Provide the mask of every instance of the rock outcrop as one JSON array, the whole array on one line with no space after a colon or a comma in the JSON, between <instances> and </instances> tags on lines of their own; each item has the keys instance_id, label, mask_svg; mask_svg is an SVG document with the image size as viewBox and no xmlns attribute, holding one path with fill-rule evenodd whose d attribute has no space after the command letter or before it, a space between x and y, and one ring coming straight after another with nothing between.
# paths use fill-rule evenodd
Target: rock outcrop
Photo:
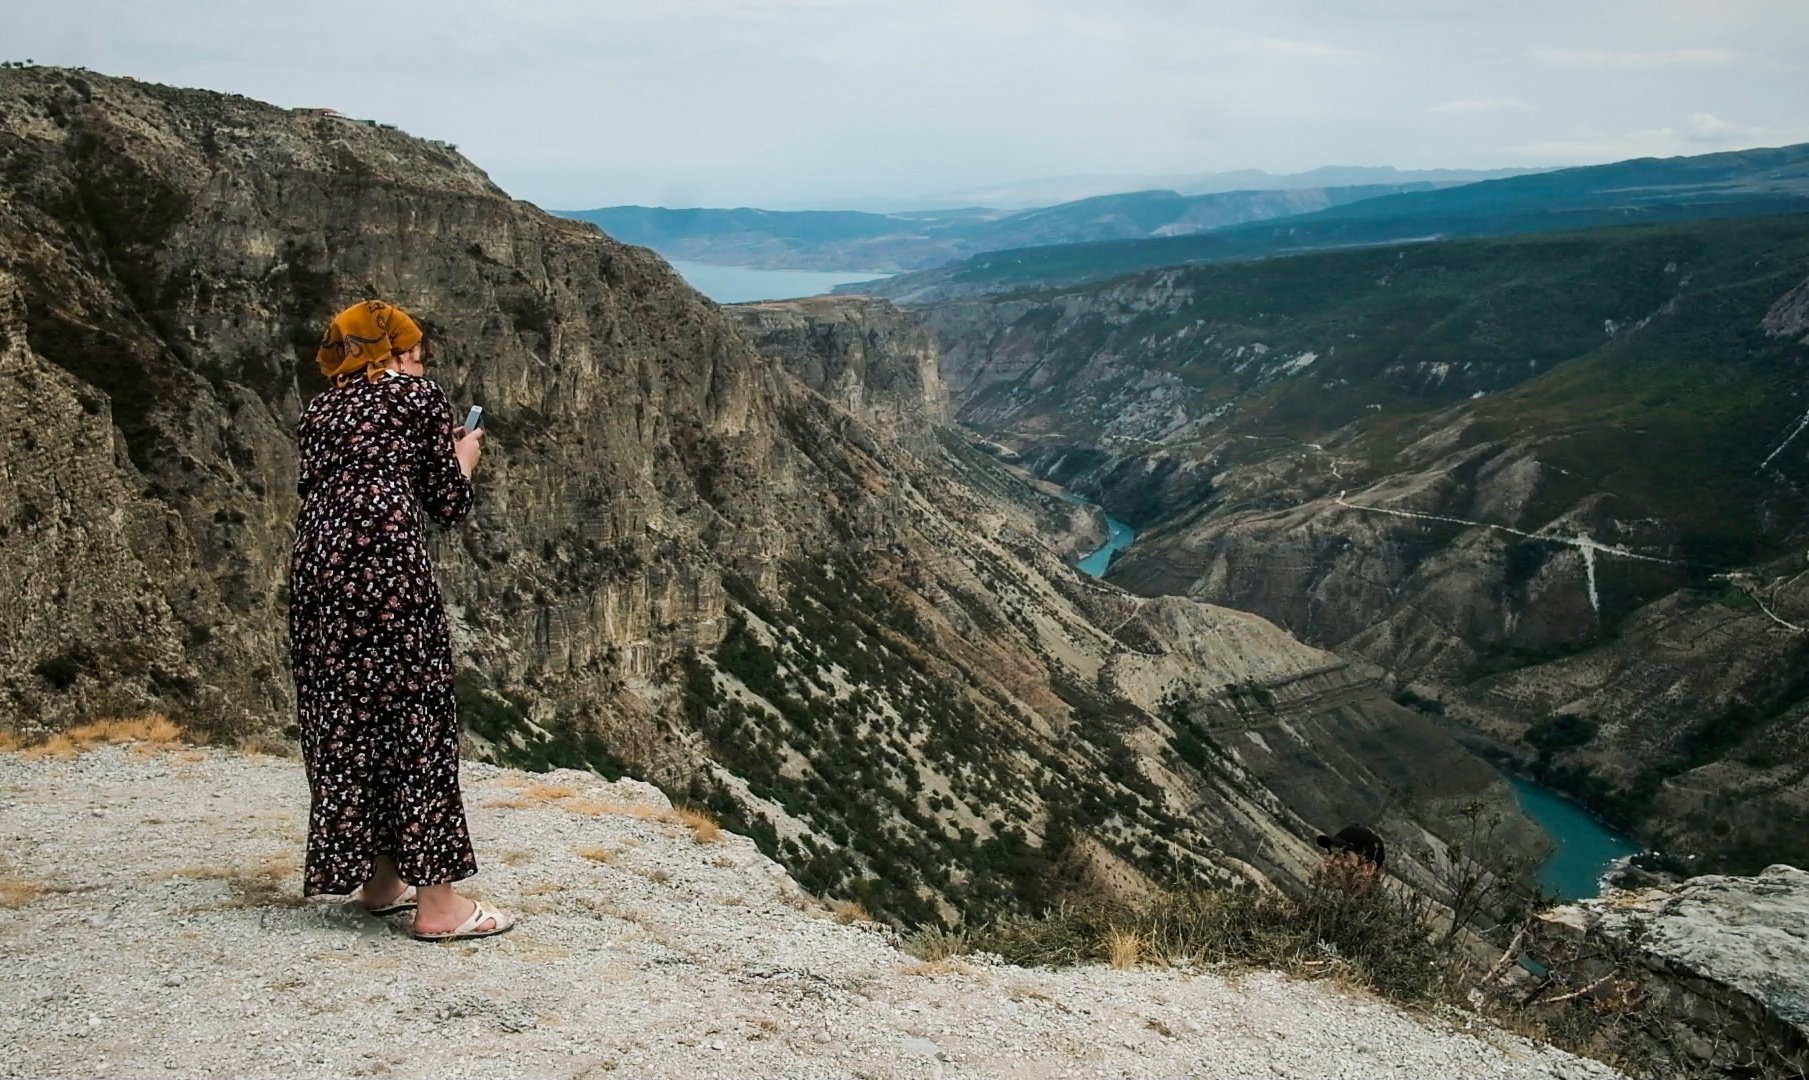
<instances>
[{"instance_id":1,"label":"rock outcrop","mask_svg":"<svg viewBox=\"0 0 1809 1080\"><path fill-rule=\"evenodd\" d=\"M1624 1001L1647 1046L1676 1075L1726 1075L1793 1080L1809 1073L1809 872L1778 864L1753 877L1703 876L1673 886L1623 893L1543 913L1536 952L1559 984L1543 994L1554 998L1573 986L1588 996Z\"/></svg>"},{"instance_id":2,"label":"rock outcrop","mask_svg":"<svg viewBox=\"0 0 1809 1080\"><path fill-rule=\"evenodd\" d=\"M1761 326L1768 334L1780 336L1798 336L1805 344L1809 344L1809 279L1805 281L1779 299L1766 314Z\"/></svg>"},{"instance_id":3,"label":"rock outcrop","mask_svg":"<svg viewBox=\"0 0 1809 1080\"><path fill-rule=\"evenodd\" d=\"M724 309L738 320L760 352L781 360L787 371L876 430L918 453L934 445L937 430L952 423L948 392L939 372L940 351L932 334L923 325L888 302L850 297L816 297L736 305Z\"/></svg>"},{"instance_id":4,"label":"rock outcrop","mask_svg":"<svg viewBox=\"0 0 1809 1080\"><path fill-rule=\"evenodd\" d=\"M472 521L439 543L438 564L459 656L458 695L474 752L500 761L633 772L714 809L823 895L850 896L899 921L949 920L1043 903L1088 872L1130 886L1227 880L1248 862L1285 885L1314 865L1313 833L1365 814L1399 824L1401 872L1424 881L1456 802L1479 793L1513 815L1506 787L1476 758L1387 699L1373 678L1255 618L1185 599L1141 600L1079 576L1040 537L1039 495L952 433L917 430L937 417L933 376L906 328L889 329L884 309L791 322L784 336L834 347L787 356L836 401L804 384L652 254L509 198L451 148L341 117L67 70L0 70L0 440L0 540L10 624L0 630L0 724L32 739L97 714L155 707L206 738L279 740L292 714L281 593L295 506L293 420L318 383L310 362L320 327L340 305L379 294L418 314L437 353L431 370L457 403L484 403L490 432ZM1266 756L1249 737L1214 750L1219 731L1274 722L1292 732ZM1315 757L1340 764L1312 781Z\"/></svg>"}]
</instances>

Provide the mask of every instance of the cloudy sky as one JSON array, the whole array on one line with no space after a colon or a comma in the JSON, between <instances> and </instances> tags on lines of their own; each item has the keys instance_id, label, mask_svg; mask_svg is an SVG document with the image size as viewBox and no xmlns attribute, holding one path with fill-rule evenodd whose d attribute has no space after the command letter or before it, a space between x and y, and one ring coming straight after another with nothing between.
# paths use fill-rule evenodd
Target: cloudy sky
<instances>
[{"instance_id":1,"label":"cloudy sky","mask_svg":"<svg viewBox=\"0 0 1809 1080\"><path fill-rule=\"evenodd\" d=\"M0 53L242 94L289 106L329 106L453 142L512 193L554 209L616 204L801 206L856 202L897 208L917 196L1071 173L1179 174L1251 167L1292 172L1326 164L1469 167L1570 164L1809 141L1809 0L564 0L265 3L253 0L22 0L0 6Z\"/></svg>"}]
</instances>

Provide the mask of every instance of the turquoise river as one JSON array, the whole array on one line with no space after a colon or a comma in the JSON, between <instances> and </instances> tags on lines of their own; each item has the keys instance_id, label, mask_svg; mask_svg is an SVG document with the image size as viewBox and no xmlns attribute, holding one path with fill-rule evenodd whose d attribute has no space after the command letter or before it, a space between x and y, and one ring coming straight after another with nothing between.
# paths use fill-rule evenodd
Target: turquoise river
<instances>
[{"instance_id":1,"label":"turquoise river","mask_svg":"<svg viewBox=\"0 0 1809 1080\"><path fill-rule=\"evenodd\" d=\"M1543 830L1555 848L1535 872L1541 888L1563 902L1597 896L1601 878L1615 861L1642 850L1637 843L1608 828L1574 801L1528 780L1509 776L1509 780L1522 811ZM1133 542L1137 534L1133 526L1100 512L1108 533L1104 544L1077 562L1079 569L1095 577L1104 577L1115 555ZM1064 495L1069 501L1091 506L1095 504L1071 495Z\"/></svg>"}]
</instances>

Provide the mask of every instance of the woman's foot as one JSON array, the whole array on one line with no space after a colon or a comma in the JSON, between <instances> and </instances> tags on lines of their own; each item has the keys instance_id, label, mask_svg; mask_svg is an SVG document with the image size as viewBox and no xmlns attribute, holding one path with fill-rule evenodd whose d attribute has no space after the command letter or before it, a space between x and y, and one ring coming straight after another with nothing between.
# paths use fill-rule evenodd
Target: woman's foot
<instances>
[{"instance_id":1,"label":"woman's foot","mask_svg":"<svg viewBox=\"0 0 1809 1080\"><path fill-rule=\"evenodd\" d=\"M416 937L435 937L454 934L464 937L484 936L505 931L514 924L514 914L504 911L488 909L470 898L459 895L450 884L420 887L417 891L417 906L412 928Z\"/></svg>"},{"instance_id":2,"label":"woman's foot","mask_svg":"<svg viewBox=\"0 0 1809 1080\"><path fill-rule=\"evenodd\" d=\"M353 899L368 912L375 914L387 914L406 909L416 903L411 891L413 887L401 880L393 861L387 857L380 856L373 860L371 873L363 884L353 895Z\"/></svg>"},{"instance_id":3,"label":"woman's foot","mask_svg":"<svg viewBox=\"0 0 1809 1080\"><path fill-rule=\"evenodd\" d=\"M389 894L387 899L372 899L383 894L370 892L368 886L362 887L351 898L367 913L380 916L393 914L412 909L416 906L416 892L413 886L404 884L398 892Z\"/></svg>"}]
</instances>

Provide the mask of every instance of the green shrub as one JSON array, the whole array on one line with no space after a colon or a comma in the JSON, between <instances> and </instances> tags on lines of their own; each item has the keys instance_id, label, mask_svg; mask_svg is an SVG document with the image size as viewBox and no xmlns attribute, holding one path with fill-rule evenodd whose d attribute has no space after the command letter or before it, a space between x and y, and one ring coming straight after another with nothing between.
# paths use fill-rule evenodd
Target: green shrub
<instances>
[{"instance_id":1,"label":"green shrub","mask_svg":"<svg viewBox=\"0 0 1809 1080\"><path fill-rule=\"evenodd\" d=\"M1554 714L1539 721L1530 727L1523 737L1525 741L1547 756L1563 750L1585 745L1592 741L1598 732L1600 724L1592 718L1571 714Z\"/></svg>"},{"instance_id":2,"label":"green shrub","mask_svg":"<svg viewBox=\"0 0 1809 1080\"><path fill-rule=\"evenodd\" d=\"M973 949L994 953L1012 963L1028 966L1058 966L1108 961L1113 936L1135 934L1146 955L1160 960L1290 970L1306 974L1339 973L1396 1000L1423 1001L1437 997L1473 974L1467 952L1439 944L1444 930L1432 904L1419 893L1391 881L1369 879L1359 867L1334 863L1321 871L1302 895L1290 896L1247 886L1178 892L1137 908L1097 898L1061 903L1039 916L1007 916L982 926L968 937Z\"/></svg>"}]
</instances>

